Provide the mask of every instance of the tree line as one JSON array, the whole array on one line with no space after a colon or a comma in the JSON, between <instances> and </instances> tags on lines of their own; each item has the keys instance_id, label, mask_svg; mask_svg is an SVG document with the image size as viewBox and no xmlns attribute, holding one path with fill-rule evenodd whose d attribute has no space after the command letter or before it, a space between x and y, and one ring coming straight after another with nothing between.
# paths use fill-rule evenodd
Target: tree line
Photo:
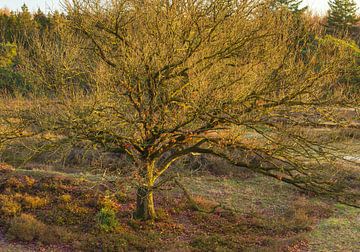
<instances>
[{"instance_id":1,"label":"tree line","mask_svg":"<svg viewBox=\"0 0 360 252\"><path fill-rule=\"evenodd\" d=\"M59 34L70 17L68 13L56 11L53 13L43 13L40 9L33 13L29 11L28 7L24 4L19 12L10 11L6 9L0 10L0 89L2 93L17 93L26 94L32 89L31 80L29 80L19 71L20 65L20 57L18 55L19 47L27 49L35 45L34 37L60 37ZM323 33L329 34L329 39L340 46L352 48L357 59L353 67L344 71L344 76L341 81L356 85L359 81L359 51L358 46L360 42L360 26L356 26L359 19L356 14L357 7L353 0L333 0L329 1L330 9L326 17L322 17L320 22L307 11L307 7L302 7L302 0L273 0L270 7L275 11L282 9L286 9L298 17L298 23L302 22L306 19L314 26L320 25L321 28L316 31L313 35L314 37ZM82 86L86 88L85 80L78 80L83 83Z\"/></svg>"}]
</instances>

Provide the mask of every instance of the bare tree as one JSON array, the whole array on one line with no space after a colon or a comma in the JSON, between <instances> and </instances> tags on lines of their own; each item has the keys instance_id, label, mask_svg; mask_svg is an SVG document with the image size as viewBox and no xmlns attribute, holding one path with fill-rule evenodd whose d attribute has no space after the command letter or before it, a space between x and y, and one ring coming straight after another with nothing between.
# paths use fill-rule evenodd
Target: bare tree
<instances>
[{"instance_id":1,"label":"bare tree","mask_svg":"<svg viewBox=\"0 0 360 252\"><path fill-rule=\"evenodd\" d=\"M300 188L335 194L339 192L334 186L336 179L330 172L325 176L320 171L335 163L338 156L332 147L310 136L304 128L321 126L332 120L334 127L347 127L349 123L339 123L334 113L340 106L358 104L358 98L344 100L341 94L334 95L328 91L349 54L322 40L311 38L308 33L315 33L304 23L304 29L292 29L293 15L285 11L274 11L269 1L192 0L188 1L84 0L73 0L64 2L68 16L67 24L69 28L67 36L74 38L73 42L66 41L69 49L60 54L53 48L59 48L56 42L53 46L39 45L57 65L60 74L55 76L40 70L45 84L51 82L61 90L50 98L42 97L33 98L33 104L21 115L34 132L51 142L74 143L82 141L112 149L120 148L128 153L138 168L137 215L145 219L154 219L156 215L154 204L153 191L167 181L166 172L177 159L193 153L204 153L224 158L234 165L238 165L292 184ZM85 94L68 86L75 75L66 75L70 72L75 73L85 71L90 77L91 92ZM26 69L36 75L39 64L29 62Z\"/></svg>"}]
</instances>

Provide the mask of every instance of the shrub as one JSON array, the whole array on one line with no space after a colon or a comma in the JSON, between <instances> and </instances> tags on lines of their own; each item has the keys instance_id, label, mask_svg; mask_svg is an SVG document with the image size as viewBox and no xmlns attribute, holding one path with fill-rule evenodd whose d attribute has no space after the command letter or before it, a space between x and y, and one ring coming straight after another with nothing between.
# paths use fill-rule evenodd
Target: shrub
<instances>
[{"instance_id":1,"label":"shrub","mask_svg":"<svg viewBox=\"0 0 360 252\"><path fill-rule=\"evenodd\" d=\"M86 207L81 206L77 204L74 204L66 203L66 205L59 207L74 215L79 217L85 215L89 213L90 209Z\"/></svg>"},{"instance_id":2,"label":"shrub","mask_svg":"<svg viewBox=\"0 0 360 252\"><path fill-rule=\"evenodd\" d=\"M0 173L9 173L15 170L14 167L11 166L11 165L4 163L0 163Z\"/></svg>"},{"instance_id":3,"label":"shrub","mask_svg":"<svg viewBox=\"0 0 360 252\"><path fill-rule=\"evenodd\" d=\"M72 198L70 194L66 194L62 195L59 197L60 201L64 202L65 203L70 203L72 199Z\"/></svg>"},{"instance_id":4,"label":"shrub","mask_svg":"<svg viewBox=\"0 0 360 252\"><path fill-rule=\"evenodd\" d=\"M25 195L22 197L22 201L23 203L25 208L32 209L40 208L48 204L48 200L46 199L41 198L37 196Z\"/></svg>"},{"instance_id":5,"label":"shrub","mask_svg":"<svg viewBox=\"0 0 360 252\"><path fill-rule=\"evenodd\" d=\"M7 232L7 238L8 238L12 240L18 239L17 240L29 242L39 238L43 233L48 232L45 224L44 224L31 215L27 214L21 214L20 216L13 218L11 222L10 221L10 226Z\"/></svg>"},{"instance_id":6,"label":"shrub","mask_svg":"<svg viewBox=\"0 0 360 252\"><path fill-rule=\"evenodd\" d=\"M36 181L34 178L27 176L25 176L24 179L24 184L28 187L33 187L35 185Z\"/></svg>"},{"instance_id":7,"label":"shrub","mask_svg":"<svg viewBox=\"0 0 360 252\"><path fill-rule=\"evenodd\" d=\"M118 192L114 195L117 201L121 203L126 203L130 201L131 201L131 200L127 194L124 192L120 191Z\"/></svg>"},{"instance_id":8,"label":"shrub","mask_svg":"<svg viewBox=\"0 0 360 252\"><path fill-rule=\"evenodd\" d=\"M0 43L0 92L4 92L10 94L14 94L18 92L25 94L29 92L31 88L30 86L23 77L16 69L16 65L18 64L17 51L17 45L10 43Z\"/></svg>"},{"instance_id":9,"label":"shrub","mask_svg":"<svg viewBox=\"0 0 360 252\"><path fill-rule=\"evenodd\" d=\"M21 212L21 206L12 196L4 195L0 195L0 213L6 216L13 216L20 212Z\"/></svg>"},{"instance_id":10,"label":"shrub","mask_svg":"<svg viewBox=\"0 0 360 252\"><path fill-rule=\"evenodd\" d=\"M118 226L118 222L116 218L116 215L113 209L104 207L106 208L102 208L98 214L97 215L97 220L99 224L100 229L105 231L106 232L112 231L113 230Z\"/></svg>"},{"instance_id":11,"label":"shrub","mask_svg":"<svg viewBox=\"0 0 360 252\"><path fill-rule=\"evenodd\" d=\"M31 86L24 80L23 76L13 70L14 69L8 68L4 68L0 67L0 92L4 92L12 95L16 93L27 94L31 90Z\"/></svg>"},{"instance_id":12,"label":"shrub","mask_svg":"<svg viewBox=\"0 0 360 252\"><path fill-rule=\"evenodd\" d=\"M102 207L102 208L111 209L114 211L115 211L119 210L120 206L116 201L116 200L111 197L107 195L107 196L104 197L99 199L98 205Z\"/></svg>"},{"instance_id":13,"label":"shrub","mask_svg":"<svg viewBox=\"0 0 360 252\"><path fill-rule=\"evenodd\" d=\"M16 57L17 55L17 47L15 44L9 43L0 43L0 67L8 67L13 65Z\"/></svg>"},{"instance_id":14,"label":"shrub","mask_svg":"<svg viewBox=\"0 0 360 252\"><path fill-rule=\"evenodd\" d=\"M6 187L12 188L15 189L20 189L24 188L24 183L17 178L16 177L12 177L8 179L7 179L6 183Z\"/></svg>"},{"instance_id":15,"label":"shrub","mask_svg":"<svg viewBox=\"0 0 360 252\"><path fill-rule=\"evenodd\" d=\"M348 55L348 62L344 62L341 75L339 82L343 83L347 83L352 85L352 92L358 92L360 88L360 49L358 45L353 41L336 38L330 35L328 35L318 41L323 44L330 44L338 50L345 51Z\"/></svg>"},{"instance_id":16,"label":"shrub","mask_svg":"<svg viewBox=\"0 0 360 252\"><path fill-rule=\"evenodd\" d=\"M73 239L73 234L67 230L61 227L55 226L49 226L36 219L34 216L27 214L21 214L21 215L12 219L10 226L6 234L7 238L11 240L16 240L28 242L34 241L36 240L45 244L57 244L63 242L68 242Z\"/></svg>"},{"instance_id":17,"label":"shrub","mask_svg":"<svg viewBox=\"0 0 360 252\"><path fill-rule=\"evenodd\" d=\"M68 243L76 239L76 235L63 227L55 226L47 226L47 231L45 232L40 232L39 235L38 240L43 243L46 244L51 244Z\"/></svg>"}]
</instances>

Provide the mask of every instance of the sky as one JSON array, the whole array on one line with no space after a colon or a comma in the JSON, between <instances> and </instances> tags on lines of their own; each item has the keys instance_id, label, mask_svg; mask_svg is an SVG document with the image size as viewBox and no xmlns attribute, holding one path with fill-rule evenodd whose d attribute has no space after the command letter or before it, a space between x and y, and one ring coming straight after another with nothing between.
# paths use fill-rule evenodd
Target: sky
<instances>
[{"instance_id":1,"label":"sky","mask_svg":"<svg viewBox=\"0 0 360 252\"><path fill-rule=\"evenodd\" d=\"M59 1L61 0L0 0L0 8L5 7L6 7L12 10L19 10L21 6L25 3L29 8L30 10L34 11L38 9L39 8L46 11L52 11L60 8ZM303 4L310 6L311 10L315 13L321 14L325 14L327 9L328 9L328 5L327 4L328 0L303 0ZM360 0L355 0L357 3L360 10Z\"/></svg>"}]
</instances>

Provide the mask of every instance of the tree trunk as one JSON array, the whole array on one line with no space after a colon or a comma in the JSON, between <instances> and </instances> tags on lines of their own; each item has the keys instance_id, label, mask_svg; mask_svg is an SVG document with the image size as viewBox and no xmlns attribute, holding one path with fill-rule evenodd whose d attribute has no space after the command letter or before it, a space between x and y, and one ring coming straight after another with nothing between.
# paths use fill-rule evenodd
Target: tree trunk
<instances>
[{"instance_id":1,"label":"tree trunk","mask_svg":"<svg viewBox=\"0 0 360 252\"><path fill-rule=\"evenodd\" d=\"M155 209L153 197L153 191L145 187L139 187L137 190L137 198L136 211L135 216L140 219L147 220L153 220L156 218L156 214Z\"/></svg>"},{"instance_id":2,"label":"tree trunk","mask_svg":"<svg viewBox=\"0 0 360 252\"><path fill-rule=\"evenodd\" d=\"M150 163L146 165L145 172L146 170L145 179L145 183L137 188L137 200L135 216L137 218L145 220L154 220L156 217L153 195L154 175L154 163L156 162L150 162Z\"/></svg>"}]
</instances>

